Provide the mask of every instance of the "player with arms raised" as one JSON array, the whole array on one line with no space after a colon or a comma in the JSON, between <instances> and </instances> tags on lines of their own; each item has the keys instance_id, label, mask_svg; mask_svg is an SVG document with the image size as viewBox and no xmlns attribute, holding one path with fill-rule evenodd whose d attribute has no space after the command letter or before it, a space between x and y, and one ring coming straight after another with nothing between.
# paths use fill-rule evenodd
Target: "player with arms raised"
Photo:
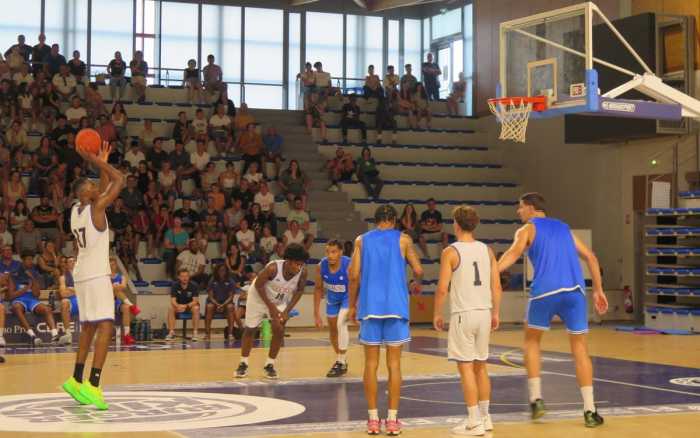
<instances>
[{"instance_id":1,"label":"player with arms raised","mask_svg":"<svg viewBox=\"0 0 700 438\"><path fill-rule=\"evenodd\" d=\"M122 173L108 163L111 148L108 142L103 142L98 154L88 152L79 147L78 152L83 159L98 169L100 173L99 185L86 178L80 178L73 183L73 191L79 202L73 206L71 214L71 230L76 240L78 251L77 259L73 274L82 327L79 339L79 346L73 375L62 386L65 391L81 404L92 404L101 410L109 409L99 384L112 334L114 322L114 305L109 258L109 228L105 211L119 195L125 184L125 178ZM83 371L93 338L95 338L95 349L89 381L83 383Z\"/></svg>"}]
</instances>

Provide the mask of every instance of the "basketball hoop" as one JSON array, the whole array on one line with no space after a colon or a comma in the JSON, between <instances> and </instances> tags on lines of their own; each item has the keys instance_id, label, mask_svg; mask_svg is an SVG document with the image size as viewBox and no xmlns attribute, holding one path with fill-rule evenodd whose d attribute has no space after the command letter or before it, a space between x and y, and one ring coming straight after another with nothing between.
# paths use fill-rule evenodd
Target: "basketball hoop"
<instances>
[{"instance_id":1,"label":"basketball hoop","mask_svg":"<svg viewBox=\"0 0 700 438\"><path fill-rule=\"evenodd\" d=\"M526 139L526 134L527 126L531 111L544 111L546 108L546 96L536 96L532 97L509 97L488 99L490 111L495 115L501 126L500 140L510 140L524 143Z\"/></svg>"}]
</instances>

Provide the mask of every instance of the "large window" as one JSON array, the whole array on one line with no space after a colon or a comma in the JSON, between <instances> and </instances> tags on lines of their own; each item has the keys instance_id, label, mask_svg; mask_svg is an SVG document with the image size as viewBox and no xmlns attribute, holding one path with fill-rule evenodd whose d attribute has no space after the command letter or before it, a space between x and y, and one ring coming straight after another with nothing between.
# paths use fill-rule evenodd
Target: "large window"
<instances>
[{"instance_id":1,"label":"large window","mask_svg":"<svg viewBox=\"0 0 700 438\"><path fill-rule=\"evenodd\" d=\"M136 27L135 40L136 50L143 52L144 58L150 68L149 75L157 75L157 71L152 68L157 67L156 50L156 18L159 7L159 3L154 0L137 0L136 5Z\"/></svg>"},{"instance_id":2,"label":"large window","mask_svg":"<svg viewBox=\"0 0 700 438\"><path fill-rule=\"evenodd\" d=\"M197 60L198 56L198 6L194 4L167 2L163 2L161 6L162 10L161 21L161 41L160 64L161 68L174 69L169 71L169 77L171 81L177 79L181 80L183 76L182 70L187 67L188 60L192 59Z\"/></svg>"},{"instance_id":3,"label":"large window","mask_svg":"<svg viewBox=\"0 0 700 438\"><path fill-rule=\"evenodd\" d=\"M404 64L411 64L413 68L413 73L420 81L421 75L421 21L416 19L404 19ZM397 69L397 74L403 75L404 71L403 65L402 67Z\"/></svg>"},{"instance_id":4,"label":"large window","mask_svg":"<svg viewBox=\"0 0 700 438\"><path fill-rule=\"evenodd\" d=\"M17 36L21 34L25 35L26 40L26 44L33 45L37 44L37 37L40 32L41 26L41 0L23 0L20 6L11 6L4 4L0 16L0 39L3 43L2 53L11 45L17 43Z\"/></svg>"},{"instance_id":5,"label":"large window","mask_svg":"<svg viewBox=\"0 0 700 438\"><path fill-rule=\"evenodd\" d=\"M274 9L245 8L245 63L244 68L246 84L251 83L255 85L245 85L245 99L250 107L261 108L282 108L283 85L283 11Z\"/></svg>"},{"instance_id":6,"label":"large window","mask_svg":"<svg viewBox=\"0 0 700 438\"><path fill-rule=\"evenodd\" d=\"M46 9L45 14L45 33L47 37L47 43L58 43L60 47L60 52L69 60L72 56L72 52L76 50L80 51L82 58L85 59L87 55L87 24L88 0L74 0L70 1L60 0L46 0L45 5Z\"/></svg>"},{"instance_id":7,"label":"large window","mask_svg":"<svg viewBox=\"0 0 700 438\"><path fill-rule=\"evenodd\" d=\"M384 70L382 53L383 41L383 22L381 17L347 15L347 22L346 38L347 44L346 54L347 64L347 77L356 78L365 78L368 66L374 65L376 74L381 75ZM354 82L348 86L358 86L357 82Z\"/></svg>"},{"instance_id":8,"label":"large window","mask_svg":"<svg viewBox=\"0 0 700 438\"><path fill-rule=\"evenodd\" d=\"M342 14L338 14L306 12L306 59L313 64L318 61L322 63L325 71L331 73L332 76L343 76L343 18Z\"/></svg>"},{"instance_id":9,"label":"large window","mask_svg":"<svg viewBox=\"0 0 700 438\"><path fill-rule=\"evenodd\" d=\"M241 76L241 7L204 5L202 15L202 57L204 61L209 54L214 54L217 63L222 69L225 82L240 82ZM240 101L240 84L228 84L228 95L237 105Z\"/></svg>"},{"instance_id":10,"label":"large window","mask_svg":"<svg viewBox=\"0 0 700 438\"><path fill-rule=\"evenodd\" d=\"M395 72L401 72L402 70L399 66L399 47L400 37L399 20L388 20L388 39L387 43L388 51L388 65L393 65L395 68ZM379 73L382 77L384 76L380 73Z\"/></svg>"},{"instance_id":11,"label":"large window","mask_svg":"<svg viewBox=\"0 0 700 438\"><path fill-rule=\"evenodd\" d=\"M107 65L113 57L115 51L120 51L124 60L128 63L132 58L133 37L132 33L133 25L133 0L92 0L92 24L91 47L91 64L103 66ZM94 67L92 73L105 71L105 67Z\"/></svg>"},{"instance_id":12,"label":"large window","mask_svg":"<svg viewBox=\"0 0 700 438\"><path fill-rule=\"evenodd\" d=\"M474 70L473 61L474 38L473 31L473 5L469 4L464 7L464 40L463 49L464 57L463 62L464 68L463 72L467 83L465 101L467 115L473 115L474 82L473 79Z\"/></svg>"},{"instance_id":13,"label":"large window","mask_svg":"<svg viewBox=\"0 0 700 438\"><path fill-rule=\"evenodd\" d=\"M462 32L461 9L457 8L432 17L432 38L433 40L452 35Z\"/></svg>"},{"instance_id":14,"label":"large window","mask_svg":"<svg viewBox=\"0 0 700 438\"><path fill-rule=\"evenodd\" d=\"M297 13L289 13L289 49L288 82L289 86L288 93L288 109L298 109L302 108L300 100L300 90L301 84L296 79L297 74L301 72L302 68L301 63L301 14Z\"/></svg>"}]
</instances>

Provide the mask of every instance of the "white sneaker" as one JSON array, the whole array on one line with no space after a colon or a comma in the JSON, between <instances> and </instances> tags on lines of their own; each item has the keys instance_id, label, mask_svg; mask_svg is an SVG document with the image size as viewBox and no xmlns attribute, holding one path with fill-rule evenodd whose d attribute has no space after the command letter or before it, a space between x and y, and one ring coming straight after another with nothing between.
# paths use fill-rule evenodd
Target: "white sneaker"
<instances>
[{"instance_id":1,"label":"white sneaker","mask_svg":"<svg viewBox=\"0 0 700 438\"><path fill-rule=\"evenodd\" d=\"M452 434L464 436L481 436L485 434L485 431L483 423L478 424L470 426L469 420L465 420L457 426L451 429Z\"/></svg>"},{"instance_id":2,"label":"white sneaker","mask_svg":"<svg viewBox=\"0 0 700 438\"><path fill-rule=\"evenodd\" d=\"M339 187L337 185L333 184L334 185L329 186L328 191L331 192L337 192L339 191Z\"/></svg>"},{"instance_id":3,"label":"white sneaker","mask_svg":"<svg viewBox=\"0 0 700 438\"><path fill-rule=\"evenodd\" d=\"M165 338L166 341L172 341L176 338L175 337L174 333L171 332L170 334L169 332Z\"/></svg>"},{"instance_id":4,"label":"white sneaker","mask_svg":"<svg viewBox=\"0 0 700 438\"><path fill-rule=\"evenodd\" d=\"M485 415L487 416L482 416L482 420L483 426L485 431L492 431L493 429L493 425L492 420L490 415Z\"/></svg>"},{"instance_id":5,"label":"white sneaker","mask_svg":"<svg viewBox=\"0 0 700 438\"><path fill-rule=\"evenodd\" d=\"M60 345L70 345L72 342L72 334L69 334L67 333L60 337L59 342Z\"/></svg>"}]
</instances>

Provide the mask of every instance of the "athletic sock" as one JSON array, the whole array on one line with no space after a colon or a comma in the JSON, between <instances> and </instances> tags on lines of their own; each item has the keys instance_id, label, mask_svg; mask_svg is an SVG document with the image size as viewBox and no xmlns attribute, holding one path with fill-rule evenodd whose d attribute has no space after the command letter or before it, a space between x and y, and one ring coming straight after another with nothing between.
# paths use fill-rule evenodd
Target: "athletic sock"
<instances>
[{"instance_id":1,"label":"athletic sock","mask_svg":"<svg viewBox=\"0 0 700 438\"><path fill-rule=\"evenodd\" d=\"M368 412L369 420L373 420L378 421L379 419L378 414L378 410L376 409L369 409Z\"/></svg>"},{"instance_id":2,"label":"athletic sock","mask_svg":"<svg viewBox=\"0 0 700 438\"><path fill-rule=\"evenodd\" d=\"M244 364L248 365L248 359L250 358L246 357L241 357L240 362L240 363L244 363Z\"/></svg>"},{"instance_id":3,"label":"athletic sock","mask_svg":"<svg viewBox=\"0 0 700 438\"><path fill-rule=\"evenodd\" d=\"M387 415L387 421L395 421L397 420L398 410L390 409L389 408Z\"/></svg>"},{"instance_id":4,"label":"athletic sock","mask_svg":"<svg viewBox=\"0 0 700 438\"><path fill-rule=\"evenodd\" d=\"M127 336L130 334L130 326L128 325L126 325L123 330L124 330L124 335Z\"/></svg>"},{"instance_id":5,"label":"athletic sock","mask_svg":"<svg viewBox=\"0 0 700 438\"><path fill-rule=\"evenodd\" d=\"M536 377L534 378L529 378L528 381L529 399L531 403L538 399L542 399L541 386L541 377Z\"/></svg>"},{"instance_id":6,"label":"athletic sock","mask_svg":"<svg viewBox=\"0 0 700 438\"><path fill-rule=\"evenodd\" d=\"M134 305L133 304L128 298L125 298L123 302L127 305L130 306Z\"/></svg>"},{"instance_id":7,"label":"athletic sock","mask_svg":"<svg viewBox=\"0 0 700 438\"><path fill-rule=\"evenodd\" d=\"M94 366L91 370L90 376L89 380L91 385L95 387L99 387L101 374L101 368L94 368Z\"/></svg>"},{"instance_id":8,"label":"athletic sock","mask_svg":"<svg viewBox=\"0 0 700 438\"><path fill-rule=\"evenodd\" d=\"M479 410L482 417L485 417L489 415L489 409L490 401L488 400L478 401Z\"/></svg>"},{"instance_id":9,"label":"athletic sock","mask_svg":"<svg viewBox=\"0 0 700 438\"><path fill-rule=\"evenodd\" d=\"M344 353L342 353L337 355L337 361L344 364L346 363L346 354Z\"/></svg>"},{"instance_id":10,"label":"athletic sock","mask_svg":"<svg viewBox=\"0 0 700 438\"><path fill-rule=\"evenodd\" d=\"M469 406L467 407L468 415L468 420L470 425L477 425L481 423L481 416L478 405L473 405L475 406Z\"/></svg>"},{"instance_id":11,"label":"athletic sock","mask_svg":"<svg viewBox=\"0 0 700 438\"><path fill-rule=\"evenodd\" d=\"M264 366L273 365L273 367L275 363L275 359L269 358L269 356L266 360L266 361Z\"/></svg>"},{"instance_id":12,"label":"athletic sock","mask_svg":"<svg viewBox=\"0 0 700 438\"><path fill-rule=\"evenodd\" d=\"M27 329L27 334L31 337L33 338L37 336L36 335L34 331L32 330L34 329L29 329L28 331Z\"/></svg>"},{"instance_id":13,"label":"athletic sock","mask_svg":"<svg viewBox=\"0 0 700 438\"><path fill-rule=\"evenodd\" d=\"M595 411L593 388L592 386L585 386L580 388L581 394L583 399L584 411Z\"/></svg>"},{"instance_id":14,"label":"athletic sock","mask_svg":"<svg viewBox=\"0 0 700 438\"><path fill-rule=\"evenodd\" d=\"M54 337L58 335L58 330L55 328L50 330L52 337Z\"/></svg>"},{"instance_id":15,"label":"athletic sock","mask_svg":"<svg viewBox=\"0 0 700 438\"><path fill-rule=\"evenodd\" d=\"M78 383L82 383L84 371L85 364L83 363L76 363L74 369L73 377Z\"/></svg>"}]
</instances>

